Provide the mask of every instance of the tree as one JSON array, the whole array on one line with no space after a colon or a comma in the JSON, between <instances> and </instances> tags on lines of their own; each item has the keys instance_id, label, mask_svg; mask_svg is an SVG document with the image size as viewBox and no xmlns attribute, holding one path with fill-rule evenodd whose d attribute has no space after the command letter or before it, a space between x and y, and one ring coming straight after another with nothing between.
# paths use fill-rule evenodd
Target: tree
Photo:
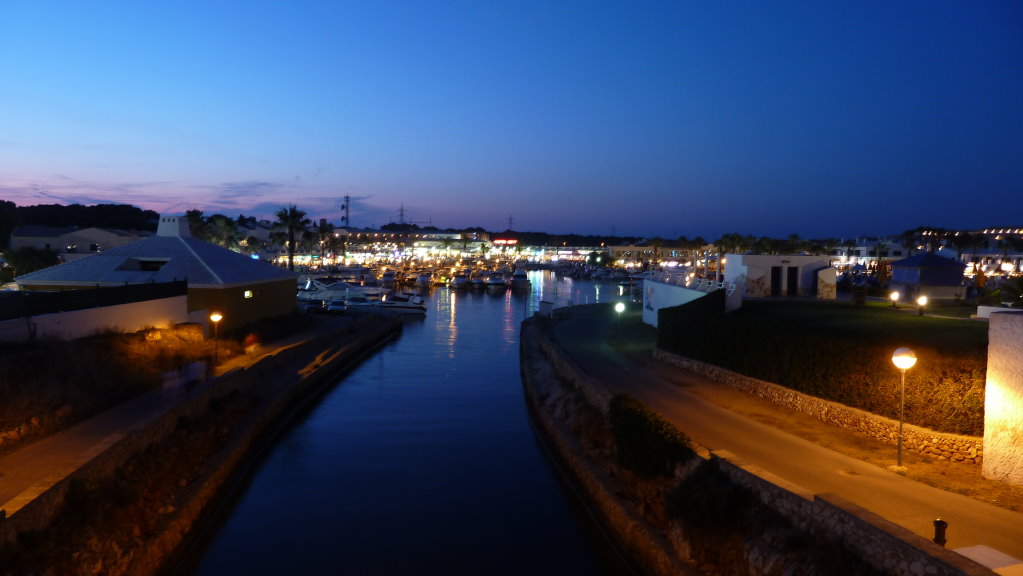
<instances>
[{"instance_id":1,"label":"tree","mask_svg":"<svg viewBox=\"0 0 1023 576\"><path fill-rule=\"evenodd\" d=\"M272 234L276 241L285 243L288 256L288 269L294 271L294 256L297 246L297 239L307 232L311 223L304 211L298 209L296 205L292 204L279 210L275 215L278 221Z\"/></svg>"},{"instance_id":2,"label":"tree","mask_svg":"<svg viewBox=\"0 0 1023 576\"><path fill-rule=\"evenodd\" d=\"M185 212L189 227L190 234L194 237L205 240L207 234L206 225L206 221L203 215L203 211L198 209L191 209Z\"/></svg>"},{"instance_id":3,"label":"tree","mask_svg":"<svg viewBox=\"0 0 1023 576\"><path fill-rule=\"evenodd\" d=\"M24 247L17 250L5 252L3 258L7 265L4 270L5 276L10 276L3 281L9 281L15 277L20 276L45 268L59 264L60 262L57 252L50 250L40 250L30 247Z\"/></svg>"},{"instance_id":4,"label":"tree","mask_svg":"<svg viewBox=\"0 0 1023 576\"><path fill-rule=\"evenodd\" d=\"M333 255L340 253L344 256L346 248L346 243L347 235L343 236L332 232L326 239L320 241L327 252Z\"/></svg>"},{"instance_id":5,"label":"tree","mask_svg":"<svg viewBox=\"0 0 1023 576\"><path fill-rule=\"evenodd\" d=\"M236 221L220 214L216 214L208 218L205 228L207 240L212 243L225 248L233 250L238 250L243 239L243 235Z\"/></svg>"},{"instance_id":6,"label":"tree","mask_svg":"<svg viewBox=\"0 0 1023 576\"><path fill-rule=\"evenodd\" d=\"M1018 276L1005 280L1000 287L1000 300L1004 302L1012 302L1013 307L1023 306L1023 276Z\"/></svg>"},{"instance_id":7,"label":"tree","mask_svg":"<svg viewBox=\"0 0 1023 576\"><path fill-rule=\"evenodd\" d=\"M248 254L254 254L258 251L261 246L261 243L258 237L254 236L248 236L244 241L245 252Z\"/></svg>"},{"instance_id":8,"label":"tree","mask_svg":"<svg viewBox=\"0 0 1023 576\"><path fill-rule=\"evenodd\" d=\"M11 234L14 228L20 225L23 221L15 203L8 201L0 200L0 250L5 249L8 247Z\"/></svg>"},{"instance_id":9,"label":"tree","mask_svg":"<svg viewBox=\"0 0 1023 576\"><path fill-rule=\"evenodd\" d=\"M316 227L314 231L315 233L316 241L319 245L321 257L325 256L328 251L333 251L329 245L331 240L334 236L334 232L335 228L333 224L323 219Z\"/></svg>"}]
</instances>

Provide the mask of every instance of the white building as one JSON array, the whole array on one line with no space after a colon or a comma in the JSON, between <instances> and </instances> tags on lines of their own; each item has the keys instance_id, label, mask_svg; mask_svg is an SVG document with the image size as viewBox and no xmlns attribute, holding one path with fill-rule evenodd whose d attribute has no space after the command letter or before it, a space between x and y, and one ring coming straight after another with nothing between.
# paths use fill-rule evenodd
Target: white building
<instances>
[{"instance_id":1,"label":"white building","mask_svg":"<svg viewBox=\"0 0 1023 576\"><path fill-rule=\"evenodd\" d=\"M831 257L824 255L773 255L751 254L726 254L723 264L725 283L745 284L744 297L765 297L800 296L804 297L830 294L832 299L835 291L818 288L818 274L831 268ZM825 278L829 277L833 280L834 274L825 274Z\"/></svg>"}]
</instances>

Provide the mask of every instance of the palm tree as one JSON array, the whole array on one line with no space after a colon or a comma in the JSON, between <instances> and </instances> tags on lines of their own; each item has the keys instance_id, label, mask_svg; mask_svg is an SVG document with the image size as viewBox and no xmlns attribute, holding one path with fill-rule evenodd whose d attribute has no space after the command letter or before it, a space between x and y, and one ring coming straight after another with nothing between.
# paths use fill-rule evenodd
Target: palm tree
<instances>
[{"instance_id":1,"label":"palm tree","mask_svg":"<svg viewBox=\"0 0 1023 576\"><path fill-rule=\"evenodd\" d=\"M328 222L324 219L322 219L315 229L315 235L320 248L320 252L321 258L324 257L329 248L328 244L331 238L333 238L335 228L333 224Z\"/></svg>"},{"instance_id":2,"label":"palm tree","mask_svg":"<svg viewBox=\"0 0 1023 576\"><path fill-rule=\"evenodd\" d=\"M298 209L293 203L285 208L281 208L275 215L278 221L272 234L276 241L283 241L286 245L288 256L288 269L294 271L294 256L297 246L296 239L306 233L311 223L304 211Z\"/></svg>"},{"instance_id":3,"label":"palm tree","mask_svg":"<svg viewBox=\"0 0 1023 576\"><path fill-rule=\"evenodd\" d=\"M347 236L343 236L339 234L330 234L325 240L321 240L321 244L329 253L334 254L336 259L336 254L341 253L343 259L345 251Z\"/></svg>"}]
</instances>

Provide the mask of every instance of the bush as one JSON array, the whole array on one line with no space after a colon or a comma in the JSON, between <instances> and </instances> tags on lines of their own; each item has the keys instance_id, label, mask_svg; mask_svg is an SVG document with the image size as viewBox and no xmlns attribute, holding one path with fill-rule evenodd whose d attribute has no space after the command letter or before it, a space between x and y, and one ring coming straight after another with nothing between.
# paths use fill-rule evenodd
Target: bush
<instances>
[{"instance_id":1,"label":"bush","mask_svg":"<svg viewBox=\"0 0 1023 576\"><path fill-rule=\"evenodd\" d=\"M660 415L629 395L616 395L610 402L609 417L616 445L618 464L624 468L642 476L672 475L675 465L686 462L695 455L687 436L661 417Z\"/></svg>"}]
</instances>

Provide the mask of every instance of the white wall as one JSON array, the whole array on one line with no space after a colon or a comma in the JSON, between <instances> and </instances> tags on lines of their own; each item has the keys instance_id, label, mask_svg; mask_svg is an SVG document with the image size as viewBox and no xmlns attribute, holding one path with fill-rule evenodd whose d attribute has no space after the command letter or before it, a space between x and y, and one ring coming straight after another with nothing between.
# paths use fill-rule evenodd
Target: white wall
<instances>
[{"instance_id":1,"label":"white wall","mask_svg":"<svg viewBox=\"0 0 1023 576\"><path fill-rule=\"evenodd\" d=\"M984 454L982 473L986 477L1023 486L1023 312L997 312L990 315L988 360L986 382L984 438Z\"/></svg>"},{"instance_id":2,"label":"white wall","mask_svg":"<svg viewBox=\"0 0 1023 576\"><path fill-rule=\"evenodd\" d=\"M746 278L745 295L749 297L767 297L771 295L771 268L777 266L782 268L781 283L781 296L788 295L788 268L798 267L797 294L801 296L807 296L813 293L817 285L817 271L830 267L830 256L801 255L727 254L724 269L726 282L735 282L745 274Z\"/></svg>"},{"instance_id":3,"label":"white wall","mask_svg":"<svg viewBox=\"0 0 1023 576\"><path fill-rule=\"evenodd\" d=\"M690 302L707 294L708 293L682 287L643 280L643 322L657 328L657 311L662 308L676 306Z\"/></svg>"},{"instance_id":4,"label":"white wall","mask_svg":"<svg viewBox=\"0 0 1023 576\"><path fill-rule=\"evenodd\" d=\"M48 338L69 340L93 334L106 329L111 329L126 332L133 332L149 327L166 327L188 321L187 296L182 295L169 298L105 307L35 316L28 319L22 318L0 322L0 341L13 342L29 340L33 329L37 338L43 339Z\"/></svg>"}]
</instances>

